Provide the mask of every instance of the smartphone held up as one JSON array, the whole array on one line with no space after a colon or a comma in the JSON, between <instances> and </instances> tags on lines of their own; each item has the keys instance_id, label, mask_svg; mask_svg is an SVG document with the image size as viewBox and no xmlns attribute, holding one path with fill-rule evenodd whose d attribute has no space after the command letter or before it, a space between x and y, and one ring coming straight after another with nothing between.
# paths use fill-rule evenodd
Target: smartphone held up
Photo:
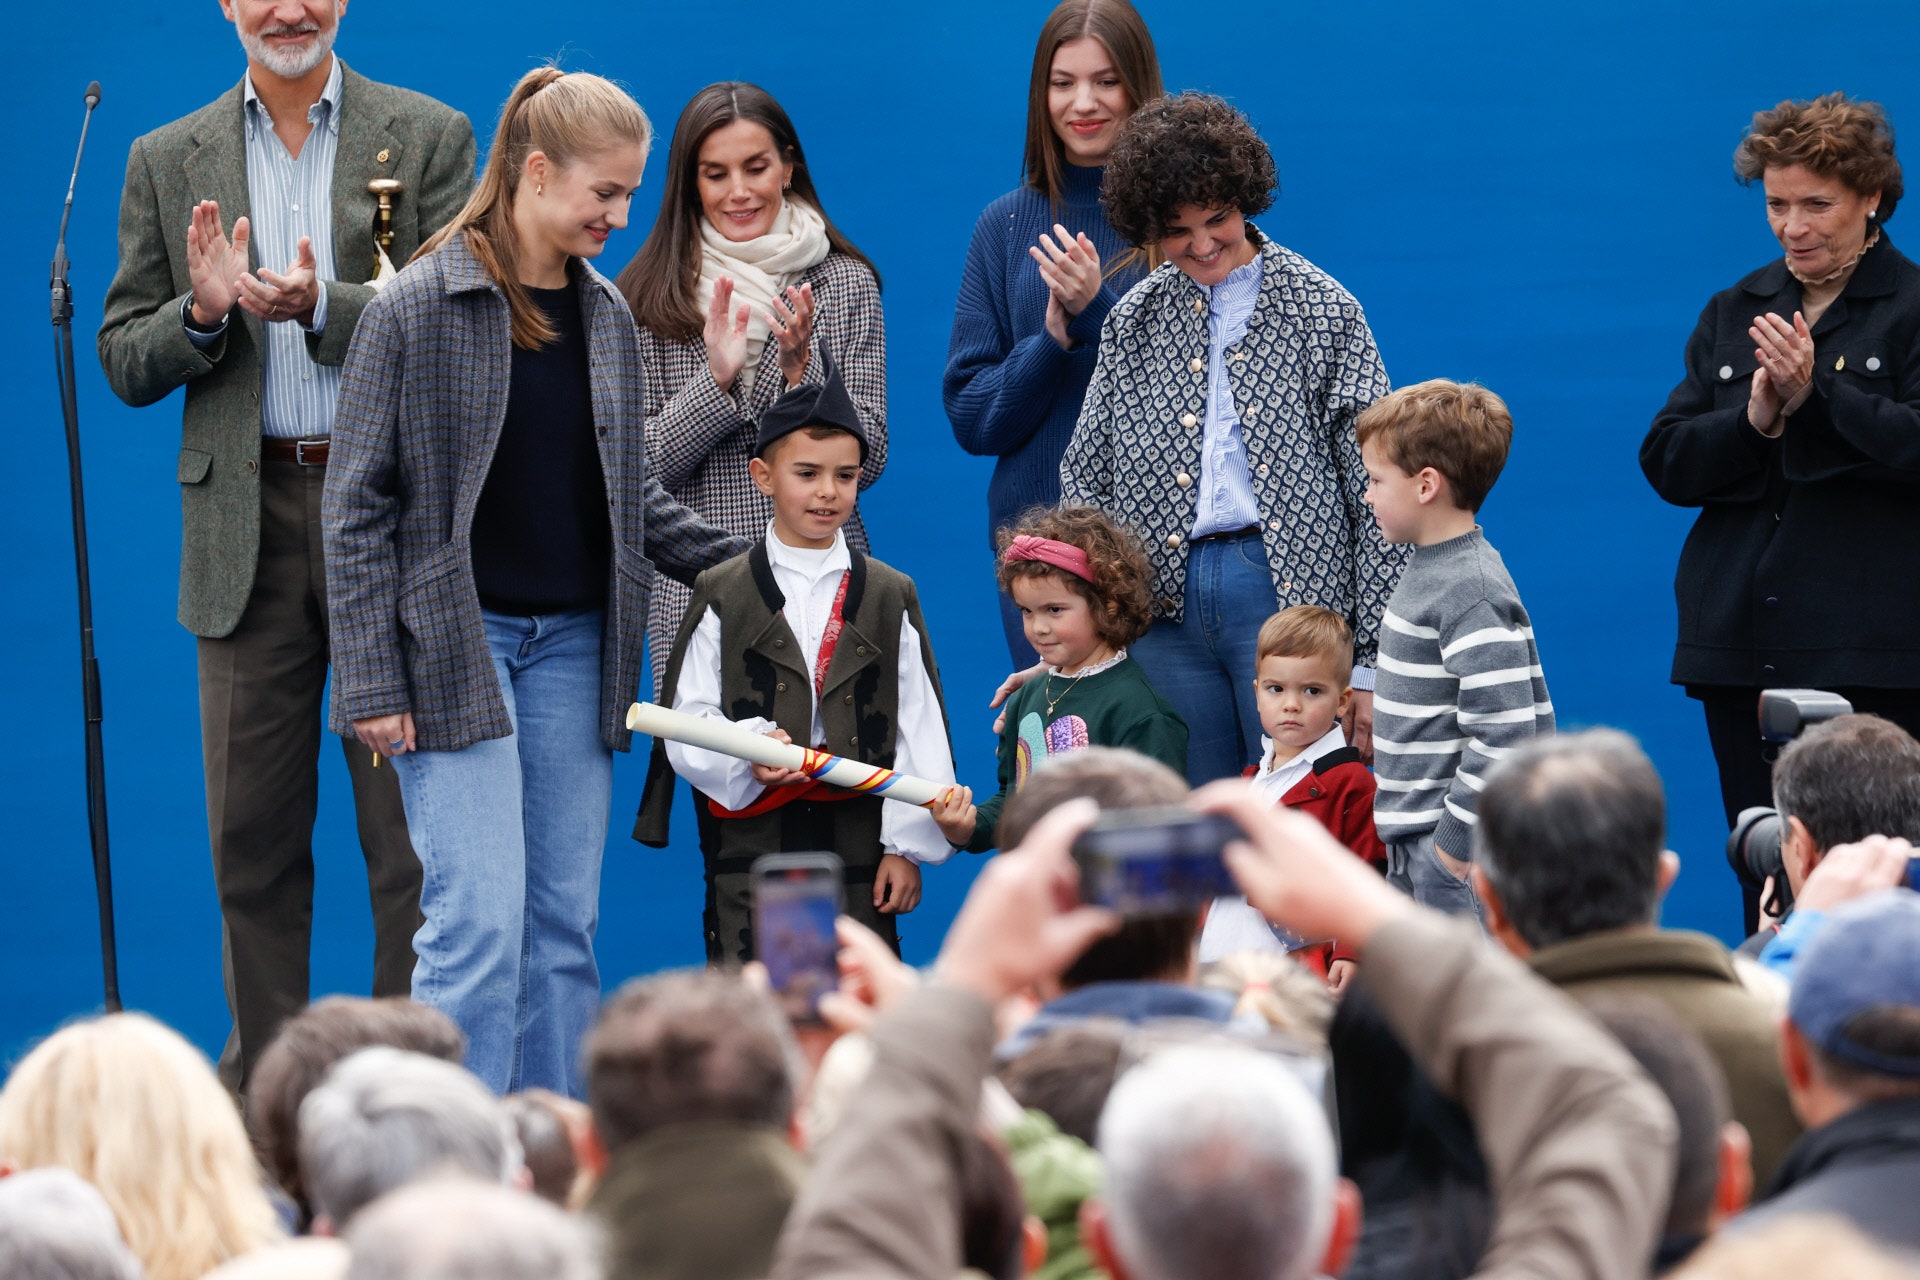
<instances>
[{"instance_id":1,"label":"smartphone held up","mask_svg":"<svg viewBox=\"0 0 1920 1280\"><path fill-rule=\"evenodd\" d=\"M754 899L754 933L758 957L765 967L777 1001L791 1022L806 1026L820 1023L819 1000L838 986L836 920L843 908L844 865L834 853L769 854L756 860L751 869Z\"/></svg>"}]
</instances>

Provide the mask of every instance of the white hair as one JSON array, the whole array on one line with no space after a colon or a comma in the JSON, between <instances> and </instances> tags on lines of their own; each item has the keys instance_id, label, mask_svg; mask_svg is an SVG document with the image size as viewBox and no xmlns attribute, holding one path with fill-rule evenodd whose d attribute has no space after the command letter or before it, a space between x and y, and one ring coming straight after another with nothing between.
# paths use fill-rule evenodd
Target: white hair
<instances>
[{"instance_id":1,"label":"white hair","mask_svg":"<svg viewBox=\"0 0 1920 1280\"><path fill-rule=\"evenodd\" d=\"M411 1185L368 1207L347 1234L352 1257L346 1280L600 1280L603 1239L591 1220L571 1215L532 1195L498 1186L458 1179L438 1179Z\"/></svg>"},{"instance_id":2,"label":"white hair","mask_svg":"<svg viewBox=\"0 0 1920 1280\"><path fill-rule=\"evenodd\" d=\"M1097 1144L1105 1166L1105 1194L1116 1250L1138 1280L1300 1280L1318 1267L1331 1230L1337 1168L1333 1140L1324 1112L1304 1085L1274 1056L1239 1047L1208 1045L1167 1049L1123 1074L1110 1094L1099 1124Z\"/></svg>"},{"instance_id":3,"label":"white hair","mask_svg":"<svg viewBox=\"0 0 1920 1280\"><path fill-rule=\"evenodd\" d=\"M385 1046L361 1049L335 1065L324 1081L307 1095L299 1109L299 1149L301 1172L316 1217L325 1215L337 1229L364 1206L391 1190L435 1171L451 1170L492 1182L511 1183L525 1162L513 1120L499 1100L470 1071L438 1059Z\"/></svg>"},{"instance_id":4,"label":"white hair","mask_svg":"<svg viewBox=\"0 0 1920 1280\"><path fill-rule=\"evenodd\" d=\"M143 1268L124 1241L111 1208L99 1191L68 1169L45 1166L0 1179L0 1275L9 1280L141 1280Z\"/></svg>"}]
</instances>

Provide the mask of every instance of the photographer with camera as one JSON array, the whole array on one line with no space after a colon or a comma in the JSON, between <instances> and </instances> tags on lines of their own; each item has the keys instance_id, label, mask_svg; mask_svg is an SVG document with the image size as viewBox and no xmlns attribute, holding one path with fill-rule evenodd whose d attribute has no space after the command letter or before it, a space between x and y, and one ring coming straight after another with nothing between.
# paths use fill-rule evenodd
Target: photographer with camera
<instances>
[{"instance_id":1,"label":"photographer with camera","mask_svg":"<svg viewBox=\"0 0 1920 1280\"><path fill-rule=\"evenodd\" d=\"M1872 715L1848 713L1809 728L1782 751L1771 776L1778 819L1777 859L1766 856L1770 842L1763 827L1755 827L1753 811L1743 815L1730 846L1748 876L1772 875L1775 884L1770 899L1785 901L1787 913L1809 876L1831 849L1878 835L1920 841L1920 741L1892 722ZM1739 948L1740 953L1755 958L1792 919L1791 913L1765 924Z\"/></svg>"}]
</instances>

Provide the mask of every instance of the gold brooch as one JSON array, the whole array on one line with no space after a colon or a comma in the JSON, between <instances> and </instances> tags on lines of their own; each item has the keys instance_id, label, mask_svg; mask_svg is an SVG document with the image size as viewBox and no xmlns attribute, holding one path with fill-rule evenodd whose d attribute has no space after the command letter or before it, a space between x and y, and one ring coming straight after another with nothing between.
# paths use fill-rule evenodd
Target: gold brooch
<instances>
[{"instance_id":1,"label":"gold brooch","mask_svg":"<svg viewBox=\"0 0 1920 1280\"><path fill-rule=\"evenodd\" d=\"M387 163L390 158L390 150L384 148L377 153L376 162L381 163Z\"/></svg>"}]
</instances>

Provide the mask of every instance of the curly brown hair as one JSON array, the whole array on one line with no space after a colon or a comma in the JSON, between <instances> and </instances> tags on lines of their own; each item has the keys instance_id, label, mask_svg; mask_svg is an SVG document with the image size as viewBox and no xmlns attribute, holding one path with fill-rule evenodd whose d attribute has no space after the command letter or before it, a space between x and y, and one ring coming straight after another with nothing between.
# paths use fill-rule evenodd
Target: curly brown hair
<instances>
[{"instance_id":1,"label":"curly brown hair","mask_svg":"<svg viewBox=\"0 0 1920 1280\"><path fill-rule=\"evenodd\" d=\"M1735 174L1743 186L1761 178L1768 168L1800 166L1821 177L1837 176L1858 196L1881 192L1874 222L1884 224L1892 215L1903 192L1902 171L1895 153L1894 132L1883 107L1879 103L1851 100L1842 92L1833 92L1808 101L1784 100L1771 109L1755 113L1748 132L1734 153Z\"/></svg>"},{"instance_id":2,"label":"curly brown hair","mask_svg":"<svg viewBox=\"0 0 1920 1280\"><path fill-rule=\"evenodd\" d=\"M1011 593L1014 580L1055 576L1089 602L1095 630L1101 639L1116 647L1128 646L1144 635L1152 619L1153 568L1137 538L1098 509L1087 506L1032 507L996 536L1000 558L997 574L1001 590ZM1056 540L1085 551L1094 579L1090 582L1045 563L1030 561L1008 562L1004 555L1014 538L1021 535Z\"/></svg>"},{"instance_id":3,"label":"curly brown hair","mask_svg":"<svg viewBox=\"0 0 1920 1280\"><path fill-rule=\"evenodd\" d=\"M1246 116L1221 98L1191 91L1143 103L1120 130L1106 167L1102 196L1110 226L1129 243L1145 247L1161 240L1169 219L1181 207L1194 206L1210 209L1233 206L1249 219L1270 208L1278 183L1272 155Z\"/></svg>"}]
</instances>

